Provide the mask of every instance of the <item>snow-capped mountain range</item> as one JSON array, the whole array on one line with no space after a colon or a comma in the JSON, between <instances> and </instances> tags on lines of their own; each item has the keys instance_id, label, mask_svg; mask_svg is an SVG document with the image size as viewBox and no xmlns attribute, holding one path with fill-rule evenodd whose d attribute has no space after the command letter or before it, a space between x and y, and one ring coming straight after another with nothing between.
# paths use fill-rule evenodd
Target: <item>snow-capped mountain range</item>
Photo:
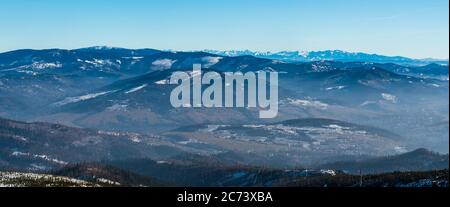
<instances>
[{"instance_id":1,"label":"snow-capped mountain range","mask_svg":"<svg viewBox=\"0 0 450 207\"><path fill-rule=\"evenodd\" d=\"M407 65L424 65L433 63L445 65L448 65L448 60L432 59L433 58L421 59L416 59L399 56L387 56L375 54L371 54L359 52L350 52L339 50L311 51L291 51L269 52L262 52L247 50L230 50L226 51L212 50L204 50L204 52L225 56L232 56L230 57L249 55L261 58L265 58L272 59L289 62L300 62L317 61L326 60L331 61L354 62L363 62L386 63L393 63Z\"/></svg>"}]
</instances>

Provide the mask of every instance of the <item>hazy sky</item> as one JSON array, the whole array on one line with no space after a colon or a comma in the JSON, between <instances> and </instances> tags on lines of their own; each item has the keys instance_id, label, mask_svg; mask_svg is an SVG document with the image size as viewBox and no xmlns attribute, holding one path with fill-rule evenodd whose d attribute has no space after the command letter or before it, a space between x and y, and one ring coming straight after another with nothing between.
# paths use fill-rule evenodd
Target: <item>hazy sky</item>
<instances>
[{"instance_id":1,"label":"hazy sky","mask_svg":"<svg viewBox=\"0 0 450 207\"><path fill-rule=\"evenodd\" d=\"M103 45L132 48L146 48L186 50L215 49L219 50L240 49L248 49L262 51L299 50L319 50L336 49L423 58L429 57L449 59L449 9L448 0L271 0L149 0L145 1L131 0L124 1L104 0L0 0L0 51L5 51L23 48L77 48L98 45Z\"/></svg>"}]
</instances>

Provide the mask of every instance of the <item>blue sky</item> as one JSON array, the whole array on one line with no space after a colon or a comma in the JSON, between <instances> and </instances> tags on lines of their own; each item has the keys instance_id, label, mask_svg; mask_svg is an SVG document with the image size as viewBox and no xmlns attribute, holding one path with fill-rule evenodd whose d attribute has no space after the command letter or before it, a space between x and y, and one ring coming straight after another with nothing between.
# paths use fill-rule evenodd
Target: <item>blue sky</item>
<instances>
[{"instance_id":1,"label":"blue sky","mask_svg":"<svg viewBox=\"0 0 450 207\"><path fill-rule=\"evenodd\" d=\"M23 48L77 48L98 45L103 45L132 48L146 48L186 50L215 49L219 50L240 49L248 49L262 51L301 50L317 50L336 49L422 58L430 57L449 59L449 9L448 0L271 0L149 0L145 1L135 0L120 1L110 0L0 0L0 52Z\"/></svg>"}]
</instances>

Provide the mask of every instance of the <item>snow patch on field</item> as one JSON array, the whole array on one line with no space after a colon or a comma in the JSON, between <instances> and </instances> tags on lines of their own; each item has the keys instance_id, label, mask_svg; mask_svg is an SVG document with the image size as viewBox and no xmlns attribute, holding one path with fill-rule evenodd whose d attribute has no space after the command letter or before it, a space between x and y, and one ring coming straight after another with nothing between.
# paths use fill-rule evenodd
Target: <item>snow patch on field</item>
<instances>
[{"instance_id":1,"label":"snow patch on field","mask_svg":"<svg viewBox=\"0 0 450 207\"><path fill-rule=\"evenodd\" d=\"M204 62L203 66L204 68L208 68L218 63L223 57L216 57L210 56L206 56L201 59L203 63Z\"/></svg>"},{"instance_id":2,"label":"snow patch on field","mask_svg":"<svg viewBox=\"0 0 450 207\"><path fill-rule=\"evenodd\" d=\"M85 63L90 64L96 67L100 67L106 65L114 65L114 62L110 61L112 60L106 59L98 59L94 58L93 60L84 60Z\"/></svg>"},{"instance_id":3,"label":"snow patch on field","mask_svg":"<svg viewBox=\"0 0 450 207\"><path fill-rule=\"evenodd\" d=\"M394 148L397 153L405 153L409 151L405 148L405 147L397 146Z\"/></svg>"},{"instance_id":4,"label":"snow patch on field","mask_svg":"<svg viewBox=\"0 0 450 207\"><path fill-rule=\"evenodd\" d=\"M117 182L103 178L97 178L97 180L96 178L97 182L108 184L113 185L122 185L118 182Z\"/></svg>"},{"instance_id":5,"label":"snow patch on field","mask_svg":"<svg viewBox=\"0 0 450 207\"><path fill-rule=\"evenodd\" d=\"M431 86L438 88L441 86L437 84L428 84Z\"/></svg>"},{"instance_id":6,"label":"snow patch on field","mask_svg":"<svg viewBox=\"0 0 450 207\"><path fill-rule=\"evenodd\" d=\"M70 97L66 98L62 101L54 103L53 105L58 106L60 106L65 105L70 103L74 103L91 99L104 95L118 91L116 90L111 90L113 91L108 91L95 93L84 95L76 97Z\"/></svg>"},{"instance_id":7,"label":"snow patch on field","mask_svg":"<svg viewBox=\"0 0 450 207\"><path fill-rule=\"evenodd\" d=\"M337 173L333 170L326 169L322 169L321 171L320 169L321 174L335 176L336 174Z\"/></svg>"},{"instance_id":8,"label":"snow patch on field","mask_svg":"<svg viewBox=\"0 0 450 207\"><path fill-rule=\"evenodd\" d=\"M344 130L348 130L351 128L347 127L343 127L335 124L332 124L326 127L332 129L338 134L344 134Z\"/></svg>"},{"instance_id":9,"label":"snow patch on field","mask_svg":"<svg viewBox=\"0 0 450 207\"><path fill-rule=\"evenodd\" d=\"M62 165L67 165L68 163L69 162L62 161L51 157L47 155L33 154L27 153L16 151L15 151L10 155L18 157L19 156L27 156L35 158L40 159L51 162Z\"/></svg>"},{"instance_id":10,"label":"snow patch on field","mask_svg":"<svg viewBox=\"0 0 450 207\"><path fill-rule=\"evenodd\" d=\"M146 87L148 84L143 84L143 85L133 88L125 92L127 94L135 92L140 90Z\"/></svg>"},{"instance_id":11,"label":"snow patch on field","mask_svg":"<svg viewBox=\"0 0 450 207\"><path fill-rule=\"evenodd\" d=\"M173 63L174 63L178 60L164 59L160 59L158 60L154 60L156 61L152 62L153 69L159 70L163 70L170 69L172 67Z\"/></svg>"},{"instance_id":12,"label":"snow patch on field","mask_svg":"<svg viewBox=\"0 0 450 207\"><path fill-rule=\"evenodd\" d=\"M139 60L145 57L139 56L133 56L131 57L121 57L124 59Z\"/></svg>"},{"instance_id":13,"label":"snow patch on field","mask_svg":"<svg viewBox=\"0 0 450 207\"><path fill-rule=\"evenodd\" d=\"M162 85L168 84L171 82L168 80L164 79L162 80L156 81L155 84Z\"/></svg>"},{"instance_id":14,"label":"snow patch on field","mask_svg":"<svg viewBox=\"0 0 450 207\"><path fill-rule=\"evenodd\" d=\"M198 131L205 132L213 132L219 129L220 128L227 127L230 125L207 125L206 128L201 129Z\"/></svg>"},{"instance_id":15,"label":"snow patch on field","mask_svg":"<svg viewBox=\"0 0 450 207\"><path fill-rule=\"evenodd\" d=\"M293 105L295 105L307 107L311 107L320 109L324 110L328 108L329 105L325 103L319 101L311 100L294 99L288 98L288 102Z\"/></svg>"},{"instance_id":16,"label":"snow patch on field","mask_svg":"<svg viewBox=\"0 0 450 207\"><path fill-rule=\"evenodd\" d=\"M375 101L366 101L361 104L359 105L361 106L365 106L373 104L377 104L377 102Z\"/></svg>"},{"instance_id":17,"label":"snow patch on field","mask_svg":"<svg viewBox=\"0 0 450 207\"><path fill-rule=\"evenodd\" d=\"M128 106L129 105L123 104L115 104L107 108L107 110L114 111L126 111Z\"/></svg>"},{"instance_id":18,"label":"snow patch on field","mask_svg":"<svg viewBox=\"0 0 450 207\"><path fill-rule=\"evenodd\" d=\"M30 65L24 66L21 67L28 68L36 69L40 70L45 69L50 69L61 68L62 66L63 65L58 62L53 63L53 62L48 63L44 62L35 62Z\"/></svg>"},{"instance_id":19,"label":"snow patch on field","mask_svg":"<svg viewBox=\"0 0 450 207\"><path fill-rule=\"evenodd\" d=\"M345 88L345 86L337 86L333 87L329 87L325 88L326 91L335 90L340 90Z\"/></svg>"},{"instance_id":20,"label":"snow patch on field","mask_svg":"<svg viewBox=\"0 0 450 207\"><path fill-rule=\"evenodd\" d=\"M384 100L389 101L393 103L397 103L397 97L394 95L386 93L382 93L381 95Z\"/></svg>"}]
</instances>

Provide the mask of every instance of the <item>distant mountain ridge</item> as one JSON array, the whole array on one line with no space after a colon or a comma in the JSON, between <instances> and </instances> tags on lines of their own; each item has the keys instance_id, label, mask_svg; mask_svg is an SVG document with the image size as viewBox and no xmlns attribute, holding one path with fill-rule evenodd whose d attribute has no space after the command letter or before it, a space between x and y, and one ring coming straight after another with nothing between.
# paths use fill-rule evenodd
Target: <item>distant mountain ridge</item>
<instances>
[{"instance_id":1,"label":"distant mountain ridge","mask_svg":"<svg viewBox=\"0 0 450 207\"><path fill-rule=\"evenodd\" d=\"M348 173L358 174L360 169L363 174L372 174L388 172L403 171L432 170L447 169L449 164L449 158L448 154L441 154L430 151L426 149L421 148L413 151L398 155L383 157L373 158L364 160L349 162L339 162L322 165L321 167L333 169L342 170Z\"/></svg>"},{"instance_id":2,"label":"distant mountain ridge","mask_svg":"<svg viewBox=\"0 0 450 207\"><path fill-rule=\"evenodd\" d=\"M209 50L203 50L206 52L218 55L236 57L234 56L239 56L250 55L255 57L271 59L289 62L301 62L320 61L324 60L331 61L354 62L361 62L384 63L392 63L406 65L425 65L433 63L443 65L448 65L448 60L443 60L430 58L424 59L416 59L399 56L387 56L375 54L371 54L359 52L350 52L339 50L311 51L291 51L269 52L261 52L246 50L231 50L227 51Z\"/></svg>"},{"instance_id":3,"label":"distant mountain ridge","mask_svg":"<svg viewBox=\"0 0 450 207\"><path fill-rule=\"evenodd\" d=\"M57 48L40 50L36 49L22 49L4 52L0 52L2 59L7 58L15 59L20 54L26 55L32 52L44 53L53 52L68 52L73 54L92 53L96 53L101 54L106 52L110 55L113 54L117 56L146 56L158 53L187 53L200 52L229 57L248 56L290 62L301 62L324 61L357 62L386 63L393 63L402 65L419 66L424 66L429 64L448 65L449 61L448 59L426 58L419 59L402 56L392 56L360 52L352 52L341 50L304 51L280 51L276 52L268 51L263 52L259 51L245 50L217 50L207 49L195 51L158 50L149 48L133 49L117 47L101 46L94 46L75 49L61 49Z\"/></svg>"}]
</instances>

